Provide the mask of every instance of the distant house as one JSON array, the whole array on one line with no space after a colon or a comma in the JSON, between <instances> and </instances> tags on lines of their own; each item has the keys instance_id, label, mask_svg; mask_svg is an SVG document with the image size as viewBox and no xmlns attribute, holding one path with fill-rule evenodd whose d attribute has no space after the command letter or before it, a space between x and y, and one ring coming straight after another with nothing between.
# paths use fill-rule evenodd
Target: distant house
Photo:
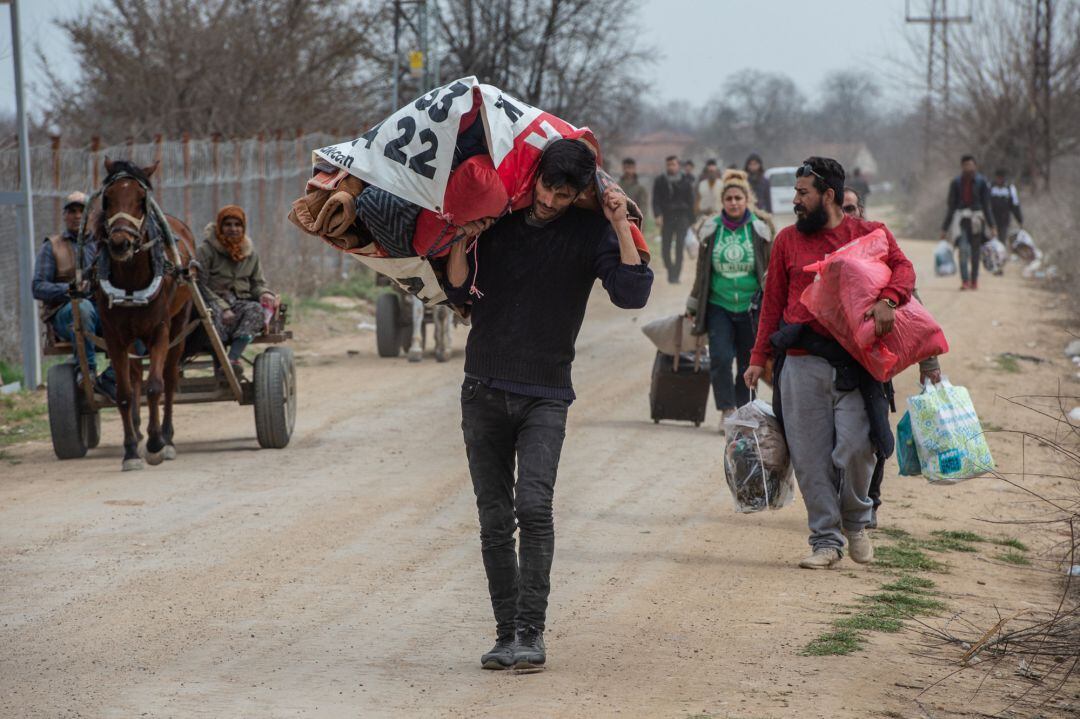
<instances>
[{"instance_id":1,"label":"distant house","mask_svg":"<svg viewBox=\"0 0 1080 719\"><path fill-rule=\"evenodd\" d=\"M692 135L670 131L659 131L637 137L626 144L618 148L618 156L605 154L608 165L617 173L619 164L624 157L635 158L639 174L643 176L653 176L664 171L665 158L674 154L684 159L687 150L697 139Z\"/></svg>"}]
</instances>

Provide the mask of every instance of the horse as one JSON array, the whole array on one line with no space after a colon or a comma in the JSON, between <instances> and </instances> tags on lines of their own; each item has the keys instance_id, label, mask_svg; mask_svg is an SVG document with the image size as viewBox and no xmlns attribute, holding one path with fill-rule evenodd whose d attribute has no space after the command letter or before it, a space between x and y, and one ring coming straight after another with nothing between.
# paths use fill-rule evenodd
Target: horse
<instances>
[{"instance_id":1,"label":"horse","mask_svg":"<svg viewBox=\"0 0 1080 719\"><path fill-rule=\"evenodd\" d=\"M128 361L137 339L143 341L149 352L149 372L145 386L149 412L145 458L151 466L177 457L173 439L173 398L179 382L180 362L184 346L182 336L193 305L190 285L181 278L194 258L195 239L190 229L178 218L162 213L153 200L151 179L159 163L140 168L130 162L105 158L106 176L100 191L100 208L94 219L93 235L98 244L94 293L107 353L116 373L118 409L124 426L123 471L144 469L139 453L139 411L142 375L140 360ZM164 419L159 421L159 404L164 394Z\"/></svg>"}]
</instances>

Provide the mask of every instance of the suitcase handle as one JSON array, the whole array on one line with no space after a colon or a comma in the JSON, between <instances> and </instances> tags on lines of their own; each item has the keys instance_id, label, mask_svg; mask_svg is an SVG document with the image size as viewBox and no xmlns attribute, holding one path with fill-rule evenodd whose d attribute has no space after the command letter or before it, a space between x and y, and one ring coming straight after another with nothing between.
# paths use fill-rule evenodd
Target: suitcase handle
<instances>
[{"instance_id":1,"label":"suitcase handle","mask_svg":"<svg viewBox=\"0 0 1080 719\"><path fill-rule=\"evenodd\" d=\"M679 364L682 352L682 340L684 332L684 323L686 319L685 315L680 315L679 320L678 329L676 337L676 352L673 361L673 371L677 373L679 369ZM704 345L704 335L698 335L695 341L695 350L694 369L695 373L701 371L701 362Z\"/></svg>"}]
</instances>

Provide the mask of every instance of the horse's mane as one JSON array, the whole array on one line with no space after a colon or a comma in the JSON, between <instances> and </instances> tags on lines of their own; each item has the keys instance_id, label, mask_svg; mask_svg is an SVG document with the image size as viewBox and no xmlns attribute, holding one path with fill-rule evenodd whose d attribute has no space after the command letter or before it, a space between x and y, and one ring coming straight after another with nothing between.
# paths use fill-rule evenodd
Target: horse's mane
<instances>
[{"instance_id":1,"label":"horse's mane","mask_svg":"<svg viewBox=\"0 0 1080 719\"><path fill-rule=\"evenodd\" d=\"M117 160L112 162L112 169L109 175L105 179L103 185L107 185L116 178L117 175L124 173L132 176L145 185L149 190L153 191L153 187L149 178L140 167L127 160Z\"/></svg>"}]
</instances>

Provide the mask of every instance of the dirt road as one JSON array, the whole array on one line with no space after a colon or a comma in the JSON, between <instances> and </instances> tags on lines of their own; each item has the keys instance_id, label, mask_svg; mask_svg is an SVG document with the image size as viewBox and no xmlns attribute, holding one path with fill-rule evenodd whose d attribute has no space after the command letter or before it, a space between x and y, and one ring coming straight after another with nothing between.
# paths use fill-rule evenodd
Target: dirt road
<instances>
[{"instance_id":1,"label":"dirt road","mask_svg":"<svg viewBox=\"0 0 1080 719\"><path fill-rule=\"evenodd\" d=\"M914 657L911 634L872 635L862 652L840 657L802 656L799 651L856 598L880 585L883 575L845 560L840 571L810 572L793 567L808 547L802 502L782 511L738 516L726 489L714 416L703 427L652 424L646 396L653 351L638 329L643 321L681 309L688 283L677 287L660 282L646 311L622 312L595 296L578 345L575 379L580 399L572 408L556 495L557 548L547 637L550 668L534 675L483 672L477 660L493 639L473 501L459 427L460 351L449 365L376 359L372 334L356 334L303 347L298 425L289 449L257 450L251 410L223 404L180 408L177 423L178 460L138 473L120 474L120 430L114 414L106 417L102 447L83 460L58 463L42 441L14 448L0 473L0 717L237 717L458 716L654 716L793 717L918 716L911 699L948 669ZM1060 326L1030 322L1030 304L1060 303L1016 278L986 278L979 293L957 294L955 279L932 279L931 243L904 243L920 272L924 300L945 326L954 350L944 361L953 382L971 387L984 421L1005 427L1038 424L994 396L1043 393L1074 372L1061 355ZM987 529L974 518L1015 514L1024 495L992 479L976 480L954 487L930 487L922 479L898 478L890 461L881 523L917 533L938 529ZM1051 599L1055 584L1044 572L1004 565L981 548L978 554L946 557L953 571L938 578L952 610L983 616L992 603L1004 611ZM1007 349L1052 360L1008 373L987 358ZM992 442L1000 466L1016 470L1018 445L1005 437ZM1013 531L1037 551L1052 540ZM898 382L902 395L916 391L910 372ZM947 694L935 716L952 716Z\"/></svg>"}]
</instances>

